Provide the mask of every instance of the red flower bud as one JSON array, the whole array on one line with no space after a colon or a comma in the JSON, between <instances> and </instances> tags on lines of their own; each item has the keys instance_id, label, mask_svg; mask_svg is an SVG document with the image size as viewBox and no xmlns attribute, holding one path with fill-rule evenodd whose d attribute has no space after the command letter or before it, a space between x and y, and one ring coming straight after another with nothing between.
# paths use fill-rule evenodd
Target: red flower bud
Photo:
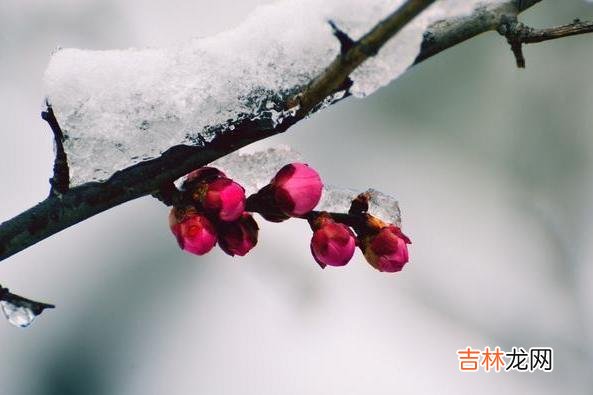
<instances>
[{"instance_id":1,"label":"red flower bud","mask_svg":"<svg viewBox=\"0 0 593 395\"><path fill-rule=\"evenodd\" d=\"M192 200L208 213L213 214L224 221L234 221L239 217L244 208L244 191L241 186L226 177L224 173L213 167L204 166L189 173L185 178L183 183L182 190L189 194Z\"/></svg>"},{"instance_id":2,"label":"red flower bud","mask_svg":"<svg viewBox=\"0 0 593 395\"><path fill-rule=\"evenodd\" d=\"M276 203L282 211L291 216L301 216L313 210L320 200L322 191L323 184L317 172L312 168L305 164L299 163L293 163L285 166L278 172L271 182L274 189L274 195Z\"/></svg>"},{"instance_id":3,"label":"red flower bud","mask_svg":"<svg viewBox=\"0 0 593 395\"><path fill-rule=\"evenodd\" d=\"M222 177L214 180L206 184L203 188L199 188L194 195L201 202L205 210L215 214L222 220L227 222L236 221L245 210L245 189L240 185L229 178Z\"/></svg>"},{"instance_id":4,"label":"red flower bud","mask_svg":"<svg viewBox=\"0 0 593 395\"><path fill-rule=\"evenodd\" d=\"M242 256L246 255L257 243L259 227L251 214L244 212L238 220L234 222L222 224L220 228L219 239L219 245L224 252L231 256L237 255Z\"/></svg>"},{"instance_id":5,"label":"red flower bud","mask_svg":"<svg viewBox=\"0 0 593 395\"><path fill-rule=\"evenodd\" d=\"M401 232L400 228L394 225L389 225L382 228L375 234L364 236L361 243L361 248L367 261L375 268L382 272L396 272L401 271L403 267L408 261L408 253L407 244L411 244L410 239Z\"/></svg>"},{"instance_id":6,"label":"red flower bud","mask_svg":"<svg viewBox=\"0 0 593 395\"><path fill-rule=\"evenodd\" d=\"M342 266L347 264L353 256L356 244L356 240L354 234L350 228L344 224L338 223L328 216L321 215L314 223L315 230L310 244L312 254L317 263L324 269L326 265L335 266Z\"/></svg>"},{"instance_id":7,"label":"red flower bud","mask_svg":"<svg viewBox=\"0 0 593 395\"><path fill-rule=\"evenodd\" d=\"M172 232L177 239L179 246L186 251L198 255L202 255L210 251L216 243L217 239L216 233L214 227L207 218L192 208L183 209L177 208L173 208L170 213L169 218L169 224Z\"/></svg>"}]
</instances>

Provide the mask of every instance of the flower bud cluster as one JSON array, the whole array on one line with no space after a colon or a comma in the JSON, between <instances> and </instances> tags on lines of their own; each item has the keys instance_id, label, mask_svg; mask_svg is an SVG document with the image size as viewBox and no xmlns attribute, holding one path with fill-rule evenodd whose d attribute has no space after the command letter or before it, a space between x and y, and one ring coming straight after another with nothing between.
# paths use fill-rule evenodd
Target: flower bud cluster
<instances>
[{"instance_id":1,"label":"flower bud cluster","mask_svg":"<svg viewBox=\"0 0 593 395\"><path fill-rule=\"evenodd\" d=\"M244 188L217 169L209 167L203 167L192 172L186 176L181 192L184 196L183 204L173 207L170 213L169 222L171 230L177 239L179 245L183 250L198 255L206 254L213 249L217 242L223 251L232 256L236 255L244 256L256 245L259 228L252 215L245 211L246 196Z\"/></svg>"},{"instance_id":2,"label":"flower bud cluster","mask_svg":"<svg viewBox=\"0 0 593 395\"><path fill-rule=\"evenodd\" d=\"M182 197L171 211L169 220L171 229L182 249L193 254L202 255L212 250L217 243L224 252L232 256L244 256L257 245L259 227L250 212L256 212L270 222L280 222L290 218L308 219L313 233L310 243L311 254L322 269L328 266L345 266L352 258L358 245L366 259L376 269L383 272L396 272L401 270L408 260L407 244L411 243L396 225L383 222L367 213L368 206L366 197L361 195L355 199L349 214L320 212L313 211L321 199L323 184L319 174L311 167L302 163L292 163L281 168L268 184L246 199L244 188L219 170L211 167L201 167L186 176L180 193Z\"/></svg>"}]
</instances>

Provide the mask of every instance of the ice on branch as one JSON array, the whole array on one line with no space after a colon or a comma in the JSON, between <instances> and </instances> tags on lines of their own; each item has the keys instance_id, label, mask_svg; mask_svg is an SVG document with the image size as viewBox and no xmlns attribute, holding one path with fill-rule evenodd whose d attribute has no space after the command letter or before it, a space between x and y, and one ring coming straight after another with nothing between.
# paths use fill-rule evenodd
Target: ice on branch
<instances>
[{"instance_id":1,"label":"ice on branch","mask_svg":"<svg viewBox=\"0 0 593 395\"><path fill-rule=\"evenodd\" d=\"M279 169L291 162L306 162L299 153L287 146L279 146L249 153L239 151L224 157L210 164L221 170L229 177L240 182L244 187L248 195L254 193L269 183ZM392 197L374 189L370 189L366 191L369 195L369 213L387 222L401 226L401 214L397 200ZM315 209L325 211L347 213L353 199L357 197L362 191L325 185L320 203Z\"/></svg>"},{"instance_id":2,"label":"ice on branch","mask_svg":"<svg viewBox=\"0 0 593 395\"><path fill-rule=\"evenodd\" d=\"M352 38L357 39L402 4L403 0L284 0L256 9L245 21L232 30L207 38L194 39L174 47L158 49L135 49L98 51L74 49L60 49L53 54L45 74L46 95L66 136L65 148L69 161L73 185L95 180L104 180L117 171L144 160L156 157L169 148L181 144L202 144L212 139L216 131L222 131L234 121L245 119L266 119L277 123L289 116L279 104L321 72L339 52L339 44L327 22L331 20ZM378 55L354 71L351 92L356 96L368 95L404 72L418 54L423 33L431 22L470 13L480 0L438 0L387 44Z\"/></svg>"},{"instance_id":3,"label":"ice on branch","mask_svg":"<svg viewBox=\"0 0 593 395\"><path fill-rule=\"evenodd\" d=\"M303 159L300 153L292 149L288 146L283 145L249 153L245 150L238 151L214 161L210 165L221 170L230 178L239 181L245 189L247 195L255 193L260 189L269 183L276 173L285 165L292 162L302 162Z\"/></svg>"},{"instance_id":4,"label":"ice on branch","mask_svg":"<svg viewBox=\"0 0 593 395\"><path fill-rule=\"evenodd\" d=\"M395 198L391 196L371 188L364 191L369 197L369 206L368 213L386 222L394 224L401 228L401 214L398 202ZM347 212L350 207L352 200L356 198L362 191L358 191L350 188L340 188L327 185L324 189L321 201L317 208L319 210L334 212Z\"/></svg>"}]
</instances>

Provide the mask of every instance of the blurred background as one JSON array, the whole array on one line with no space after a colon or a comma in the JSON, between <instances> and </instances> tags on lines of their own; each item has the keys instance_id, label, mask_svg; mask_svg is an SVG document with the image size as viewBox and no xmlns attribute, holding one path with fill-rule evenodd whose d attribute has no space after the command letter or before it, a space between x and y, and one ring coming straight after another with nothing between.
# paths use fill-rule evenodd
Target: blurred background
<instances>
[{"instance_id":1,"label":"blurred background","mask_svg":"<svg viewBox=\"0 0 593 395\"><path fill-rule=\"evenodd\" d=\"M201 258L182 253L167 227L168 209L151 197L130 202L70 228L0 264L0 283L18 294L58 305L23 331L0 319L0 393L9 395L130 394L429 394L433 393L588 394L593 387L593 115L593 34L525 47L527 70L518 70L505 40L490 32L423 63L366 100L347 100L293 127L289 132L259 145L289 144L302 153L329 184L362 189L373 187L398 197L403 215L403 230L412 238L411 261L400 274L390 275L373 271L358 251L348 267L320 270L309 254L310 229L299 221L261 225L259 246L248 257L232 259L218 250ZM0 189L0 220L8 219L46 197L53 158L51 134L39 116L43 98L42 73L55 46L100 49L171 45L192 36L207 36L233 27L262 1L141 0L1 0L0 5ZM459 373L456 349L475 347L554 347L554 372ZM537 28L593 17L593 4L575 0L559 2L545 1L522 16L524 21Z\"/></svg>"}]
</instances>

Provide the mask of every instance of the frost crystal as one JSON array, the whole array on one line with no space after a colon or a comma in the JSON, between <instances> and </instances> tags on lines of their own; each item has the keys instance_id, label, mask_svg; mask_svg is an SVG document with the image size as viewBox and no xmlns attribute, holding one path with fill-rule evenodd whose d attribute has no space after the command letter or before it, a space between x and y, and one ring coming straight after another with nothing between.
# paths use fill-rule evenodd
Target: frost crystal
<instances>
[{"instance_id":1,"label":"frost crystal","mask_svg":"<svg viewBox=\"0 0 593 395\"><path fill-rule=\"evenodd\" d=\"M238 152L231 154L212 163L211 165L221 170L228 176L244 186L247 194L251 194L268 184L279 169L290 162L304 162L301 155L287 146L280 146L250 153ZM366 191L369 195L369 213L387 222L401 226L400 208L397 201L392 197L374 189L370 189ZM342 188L326 185L323 190L322 198L316 209L320 210L347 213L353 200L362 192L352 189Z\"/></svg>"},{"instance_id":2,"label":"frost crystal","mask_svg":"<svg viewBox=\"0 0 593 395\"><path fill-rule=\"evenodd\" d=\"M66 136L65 147L68 156L73 185L95 180L104 180L117 171L146 159L156 157L173 145L205 143L213 138L213 130L234 120L247 119L267 119L278 124L288 115L278 105L287 95L306 84L329 64L339 51L339 45L327 21L331 20L354 39L358 38L402 4L403 0L283 0L259 8L235 29L208 38L196 39L172 48L95 51L74 49L61 49L53 54L45 74L46 95ZM351 91L356 96L368 95L404 72L417 55L423 34L429 24L437 20L470 13L480 0L439 0L407 26L372 59L354 72Z\"/></svg>"},{"instance_id":3,"label":"frost crystal","mask_svg":"<svg viewBox=\"0 0 593 395\"><path fill-rule=\"evenodd\" d=\"M29 308L21 306L18 306L7 301L0 301L0 306L5 316L9 323L15 326L24 328L30 326L36 317L35 313Z\"/></svg>"}]
</instances>

